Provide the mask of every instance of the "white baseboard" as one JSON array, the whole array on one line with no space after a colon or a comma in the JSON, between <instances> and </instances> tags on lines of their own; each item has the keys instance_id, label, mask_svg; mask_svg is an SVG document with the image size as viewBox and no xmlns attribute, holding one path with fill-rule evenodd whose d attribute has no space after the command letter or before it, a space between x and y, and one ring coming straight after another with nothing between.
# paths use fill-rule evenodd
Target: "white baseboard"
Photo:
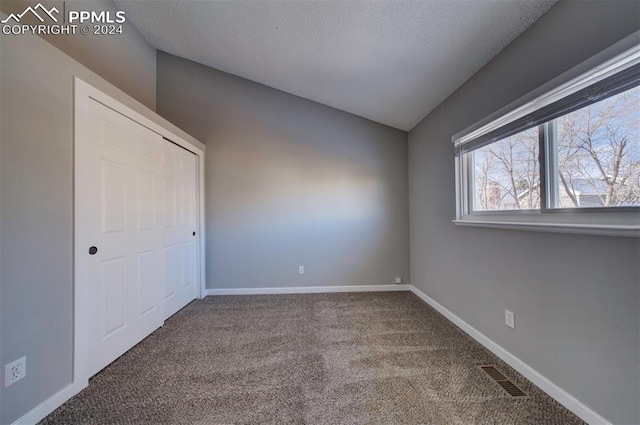
<instances>
[{"instance_id":1,"label":"white baseboard","mask_svg":"<svg viewBox=\"0 0 640 425\"><path fill-rule=\"evenodd\" d=\"M595 425L611 425L611 423L537 371L493 341L437 302L412 285L410 285L410 290L416 295L443 315L461 329L472 337L486 348L512 367L538 387L550 396L587 423Z\"/></svg>"},{"instance_id":2,"label":"white baseboard","mask_svg":"<svg viewBox=\"0 0 640 425\"><path fill-rule=\"evenodd\" d=\"M402 291L407 291L411 290L411 285L407 284L393 284L391 285L364 285L342 286L326 286L304 287L288 287L266 288L250 288L228 289L206 289L204 294L205 296L212 295L251 295L274 294L291 294L314 293L360 292Z\"/></svg>"},{"instance_id":3,"label":"white baseboard","mask_svg":"<svg viewBox=\"0 0 640 425\"><path fill-rule=\"evenodd\" d=\"M68 385L58 392L46 400L44 401L14 422L13 425L35 425L60 406L87 386L88 382L83 384L79 383L73 383Z\"/></svg>"}]
</instances>

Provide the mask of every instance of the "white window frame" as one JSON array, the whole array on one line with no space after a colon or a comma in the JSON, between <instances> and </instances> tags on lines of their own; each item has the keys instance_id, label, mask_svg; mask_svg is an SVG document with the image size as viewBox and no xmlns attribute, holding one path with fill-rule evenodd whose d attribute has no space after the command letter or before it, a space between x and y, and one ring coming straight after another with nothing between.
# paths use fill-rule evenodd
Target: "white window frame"
<instances>
[{"instance_id":1,"label":"white window frame","mask_svg":"<svg viewBox=\"0 0 640 425\"><path fill-rule=\"evenodd\" d=\"M547 208L551 181L548 177L556 170L549 170L551 150L548 145L550 137L541 137L545 144L541 149L545 157L541 167L541 206L539 210L471 211L473 182L471 180L473 171L469 153L456 154L455 161L456 193L456 217L453 221L454 225L569 233L640 237L640 207L566 208ZM529 115L533 112L613 74L633 63L640 63L640 30L607 49L498 111L490 116L453 136L452 141L457 149L477 138L516 120ZM548 124L542 124L539 131L548 131Z\"/></svg>"}]
</instances>

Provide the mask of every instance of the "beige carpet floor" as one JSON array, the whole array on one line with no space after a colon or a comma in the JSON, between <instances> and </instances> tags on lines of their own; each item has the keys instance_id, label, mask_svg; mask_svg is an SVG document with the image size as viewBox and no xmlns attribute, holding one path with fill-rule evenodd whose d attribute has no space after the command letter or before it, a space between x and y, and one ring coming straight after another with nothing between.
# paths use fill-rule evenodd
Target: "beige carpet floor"
<instances>
[{"instance_id":1,"label":"beige carpet floor","mask_svg":"<svg viewBox=\"0 0 640 425\"><path fill-rule=\"evenodd\" d=\"M167 321L165 325L94 377L88 387L46 418L42 424L534 424L582 424L580 420L510 368L410 292L361 293L208 297L192 303ZM493 363L530 396L524 400L514 400L476 365Z\"/></svg>"}]
</instances>

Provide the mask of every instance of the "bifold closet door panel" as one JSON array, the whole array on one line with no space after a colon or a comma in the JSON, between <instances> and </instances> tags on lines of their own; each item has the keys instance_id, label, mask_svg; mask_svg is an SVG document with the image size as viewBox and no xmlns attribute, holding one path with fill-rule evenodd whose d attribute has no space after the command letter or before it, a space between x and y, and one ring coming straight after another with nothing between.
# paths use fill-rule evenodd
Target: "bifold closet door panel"
<instances>
[{"instance_id":1,"label":"bifold closet door panel","mask_svg":"<svg viewBox=\"0 0 640 425\"><path fill-rule=\"evenodd\" d=\"M161 176L161 185L163 212L162 216L163 238L164 277L163 294L165 317L169 317L196 298L197 292L196 280L197 274L197 261L196 208L197 204L196 191L197 172L196 165L196 155L167 141L162 147L163 157L163 164Z\"/></svg>"},{"instance_id":2,"label":"bifold closet door panel","mask_svg":"<svg viewBox=\"0 0 640 425\"><path fill-rule=\"evenodd\" d=\"M156 133L92 99L89 106L90 155L87 191L77 195L87 197L87 205L93 216L87 224L92 247L82 255L90 255L89 259L90 363L92 376L162 325L165 317L160 284L165 281L164 253L162 249L164 230L161 224L162 216L161 202L163 146L167 142Z\"/></svg>"}]
</instances>

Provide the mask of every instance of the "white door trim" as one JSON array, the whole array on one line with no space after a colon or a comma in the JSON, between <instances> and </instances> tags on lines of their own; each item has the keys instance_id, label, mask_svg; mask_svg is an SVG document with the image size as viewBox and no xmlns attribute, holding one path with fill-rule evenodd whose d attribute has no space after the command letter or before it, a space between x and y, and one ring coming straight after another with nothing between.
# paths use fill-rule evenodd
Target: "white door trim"
<instances>
[{"instance_id":1,"label":"white door trim","mask_svg":"<svg viewBox=\"0 0 640 425\"><path fill-rule=\"evenodd\" d=\"M72 382L73 388L83 389L87 384L90 376L88 359L89 323L89 292L87 287L88 263L84 261L79 261L80 256L86 254L86 250L90 244L86 229L91 217L83 197L79 195L88 189L84 186L87 179L82 176L88 175L87 164L89 142L89 103L92 99L106 106L164 137L174 143L194 153L197 158L196 162L197 170L196 192L197 202L196 225L198 273L197 297L202 298L205 294L205 251L204 241L205 229L204 200L204 150L187 141L75 76L74 81L74 320L73 375Z\"/></svg>"}]
</instances>

